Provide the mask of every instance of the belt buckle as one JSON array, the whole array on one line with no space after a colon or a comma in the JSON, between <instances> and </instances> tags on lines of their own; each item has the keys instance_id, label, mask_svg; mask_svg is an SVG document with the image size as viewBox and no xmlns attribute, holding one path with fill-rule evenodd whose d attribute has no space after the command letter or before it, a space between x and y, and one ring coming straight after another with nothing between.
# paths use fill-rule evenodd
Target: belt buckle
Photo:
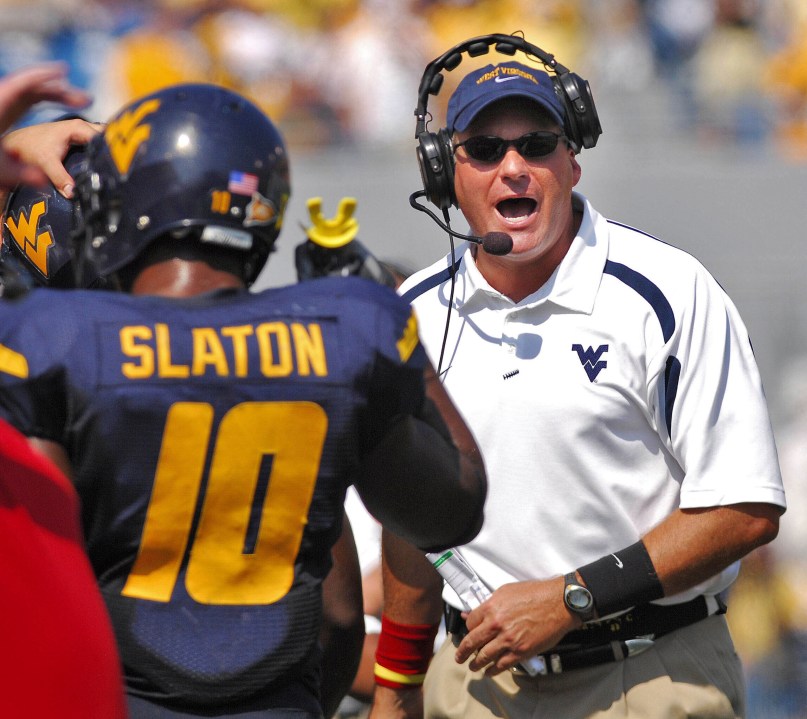
<instances>
[{"instance_id":1,"label":"belt buckle","mask_svg":"<svg viewBox=\"0 0 807 719\"><path fill-rule=\"evenodd\" d=\"M517 664L513 667L510 667L510 671L518 677L524 677L528 679L534 679L551 674L561 674L563 671L563 665L561 655L552 652L545 654L536 654L531 659L535 662L540 662L541 670L536 674L531 674L522 668L521 664ZM550 663L547 667L547 659Z\"/></svg>"},{"instance_id":2,"label":"belt buckle","mask_svg":"<svg viewBox=\"0 0 807 719\"><path fill-rule=\"evenodd\" d=\"M510 668L510 671L516 676L534 679L539 676L544 676L555 671L554 669L547 669L546 662L547 655L539 654L530 658L531 661L538 664L538 670L536 673L532 674L525 670L520 663ZM551 655L550 660L554 657L557 658L557 655Z\"/></svg>"},{"instance_id":3,"label":"belt buckle","mask_svg":"<svg viewBox=\"0 0 807 719\"><path fill-rule=\"evenodd\" d=\"M511 673L517 676L533 679L551 674L557 674L562 672L561 656L557 653L535 654L529 659L538 666L538 670L533 673L526 671L520 663L510 668Z\"/></svg>"}]
</instances>

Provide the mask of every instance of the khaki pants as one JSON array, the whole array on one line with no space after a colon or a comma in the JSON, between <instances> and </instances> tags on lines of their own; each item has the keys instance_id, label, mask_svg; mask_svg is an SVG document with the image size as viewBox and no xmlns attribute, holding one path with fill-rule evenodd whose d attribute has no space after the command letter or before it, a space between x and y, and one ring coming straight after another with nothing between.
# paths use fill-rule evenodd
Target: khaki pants
<instances>
[{"instance_id":1,"label":"khaki pants","mask_svg":"<svg viewBox=\"0 0 807 719\"><path fill-rule=\"evenodd\" d=\"M627 660L536 678L505 672L493 678L486 678L483 672L472 672L454 661L455 648L449 636L433 660L425 681L425 719L618 719L742 719L745 715L745 690L741 665L733 645L724 616L713 616L660 638L651 648Z\"/></svg>"}]
</instances>

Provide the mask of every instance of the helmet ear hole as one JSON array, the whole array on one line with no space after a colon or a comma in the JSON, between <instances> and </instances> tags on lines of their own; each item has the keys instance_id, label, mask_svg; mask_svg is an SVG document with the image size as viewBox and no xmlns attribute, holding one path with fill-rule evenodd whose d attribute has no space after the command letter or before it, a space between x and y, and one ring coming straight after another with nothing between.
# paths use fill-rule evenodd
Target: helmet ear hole
<instances>
[{"instance_id":1,"label":"helmet ear hole","mask_svg":"<svg viewBox=\"0 0 807 719\"><path fill-rule=\"evenodd\" d=\"M121 199L118 197L113 197L109 202L105 214L106 234L113 235L116 233L121 221L122 214Z\"/></svg>"}]
</instances>

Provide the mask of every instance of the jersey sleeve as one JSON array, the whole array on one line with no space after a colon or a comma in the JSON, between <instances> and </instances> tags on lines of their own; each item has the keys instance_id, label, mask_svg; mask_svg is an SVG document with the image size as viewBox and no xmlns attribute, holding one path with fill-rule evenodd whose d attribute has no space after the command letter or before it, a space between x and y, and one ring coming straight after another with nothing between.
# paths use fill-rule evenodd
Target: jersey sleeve
<instances>
[{"instance_id":1,"label":"jersey sleeve","mask_svg":"<svg viewBox=\"0 0 807 719\"><path fill-rule=\"evenodd\" d=\"M51 313L38 311L44 301L52 298L38 295L56 295L57 293L35 290L30 298L0 302L0 415L23 434L64 443L64 432L67 420L67 406L61 399L66 395L61 389L65 380L64 367L58 359L53 359L65 343L73 344L79 336L70 330L75 329L70 319L70 311L56 303ZM61 318L55 322L51 319L58 310Z\"/></svg>"},{"instance_id":2,"label":"jersey sleeve","mask_svg":"<svg viewBox=\"0 0 807 719\"><path fill-rule=\"evenodd\" d=\"M400 298L391 290L378 286L378 295L382 300L377 304L373 322L364 326L371 336L364 338L373 349L367 387L367 404L363 420L366 443L365 450L372 449L383 436L384 431L391 421L403 415L421 416L425 400L424 374L427 358L419 337L417 317L412 307Z\"/></svg>"}]
</instances>

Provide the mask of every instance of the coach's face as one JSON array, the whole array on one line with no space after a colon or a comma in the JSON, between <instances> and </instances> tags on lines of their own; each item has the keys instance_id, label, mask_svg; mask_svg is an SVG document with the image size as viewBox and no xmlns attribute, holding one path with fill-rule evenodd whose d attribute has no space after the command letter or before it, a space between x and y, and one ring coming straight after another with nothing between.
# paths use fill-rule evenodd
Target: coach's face
<instances>
[{"instance_id":1,"label":"coach's face","mask_svg":"<svg viewBox=\"0 0 807 719\"><path fill-rule=\"evenodd\" d=\"M574 153L562 138L554 150L545 156L528 159L519 154L515 146L509 145L501 159L489 163L471 159L463 146L455 152L455 187L458 203L474 234L482 236L490 232L505 232L513 238L513 251L506 256L493 258L482 252L478 253L477 262L484 274L482 263L492 261L509 265L540 264L544 270L556 267L565 255L575 235L577 226L572 211L572 189L580 180L581 170ZM456 135L455 142L461 142L473 136L486 135L512 140L532 131L563 132L535 102L519 98L508 98L487 107L476 116L467 130Z\"/></svg>"}]
</instances>

